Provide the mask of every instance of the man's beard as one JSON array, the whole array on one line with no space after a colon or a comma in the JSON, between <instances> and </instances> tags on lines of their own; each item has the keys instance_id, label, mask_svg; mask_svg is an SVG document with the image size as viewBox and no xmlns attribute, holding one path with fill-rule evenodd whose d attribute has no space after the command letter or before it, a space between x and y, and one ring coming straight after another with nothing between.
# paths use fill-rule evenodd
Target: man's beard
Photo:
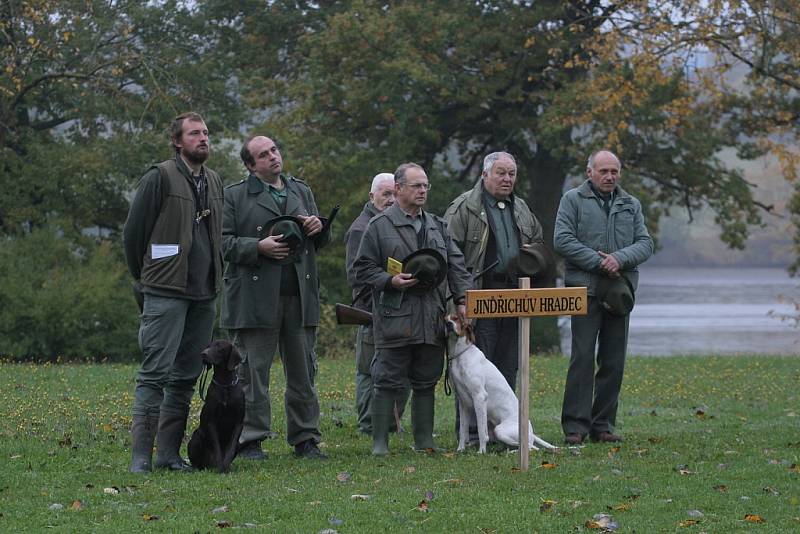
<instances>
[{"instance_id":1,"label":"man's beard","mask_svg":"<svg viewBox=\"0 0 800 534\"><path fill-rule=\"evenodd\" d=\"M208 158L209 154L209 150L207 149L204 151L196 151L183 150L182 155L189 161L196 164L201 164L205 162Z\"/></svg>"}]
</instances>

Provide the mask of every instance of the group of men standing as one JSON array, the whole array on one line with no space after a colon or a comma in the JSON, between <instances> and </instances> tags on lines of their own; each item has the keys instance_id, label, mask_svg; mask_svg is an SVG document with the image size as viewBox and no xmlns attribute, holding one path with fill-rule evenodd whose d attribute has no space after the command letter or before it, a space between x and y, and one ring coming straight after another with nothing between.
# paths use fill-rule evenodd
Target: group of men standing
<instances>
[{"instance_id":1,"label":"group of men standing","mask_svg":"<svg viewBox=\"0 0 800 534\"><path fill-rule=\"evenodd\" d=\"M150 471L154 441L158 450L155 466L181 471L189 466L179 455L194 386L202 368L199 352L212 340L216 292L222 291L221 322L244 359L238 373L247 399L238 455L253 459L265 459L260 441L273 436L268 378L275 351L279 348L286 377L285 407L288 441L297 457L326 458L319 448L319 403L315 385L317 363L314 348L319 315L319 284L315 253L330 241L330 228L320 216L310 187L302 181L283 173L282 155L272 139L258 135L244 142L240 156L249 173L246 179L223 190L220 178L203 164L209 155L208 131L201 116L190 112L174 119L170 134L176 157L151 168L139 183L123 233L126 257L142 312L139 334L143 360L137 375L133 409L131 472ZM534 276L542 276L549 249L544 243L541 226L523 199L514 194L518 168L512 154L497 151L485 157L480 181L453 201L442 218L424 210L431 184L423 167L411 162L374 177L368 202L345 236L347 274L356 306L372 312L372 324L358 328L356 351L356 399L359 430L372 435L374 456L389 453L389 433L399 424L409 395L414 448L434 450L434 391L444 368L444 317L450 301L458 320L466 322L465 298L467 289L516 287L517 276L531 274L529 258L534 258ZM652 254L653 244L644 224L641 205L618 185L621 164L614 154L602 150L590 156L585 183L563 195L557 218L553 245L566 262L566 285L588 287L588 315L572 317L572 351L562 410L562 426L567 444L578 445L588 436L596 441L620 441L614 427L627 343L628 315L638 280L637 266ZM480 319L475 326L477 345L514 388L517 374L517 321L513 319Z\"/></svg>"}]
</instances>

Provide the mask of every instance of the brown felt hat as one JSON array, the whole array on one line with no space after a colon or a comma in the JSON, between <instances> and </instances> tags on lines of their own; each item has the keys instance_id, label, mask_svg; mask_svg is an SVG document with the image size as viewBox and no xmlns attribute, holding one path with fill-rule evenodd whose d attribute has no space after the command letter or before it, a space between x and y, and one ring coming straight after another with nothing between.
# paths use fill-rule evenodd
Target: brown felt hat
<instances>
[{"instance_id":1,"label":"brown felt hat","mask_svg":"<svg viewBox=\"0 0 800 534\"><path fill-rule=\"evenodd\" d=\"M411 274L419 282L406 291L412 294L421 294L426 293L434 289L443 282L447 274L447 264L444 258L437 250L429 248L424 248L416 251L407 256L403 261L403 272Z\"/></svg>"},{"instance_id":2,"label":"brown felt hat","mask_svg":"<svg viewBox=\"0 0 800 534\"><path fill-rule=\"evenodd\" d=\"M524 245L520 247L520 251L518 256L510 261L509 272L521 277L532 277L537 279L550 278L554 274L555 264L555 257L548 247L542 243L536 243L529 245Z\"/></svg>"}]
</instances>

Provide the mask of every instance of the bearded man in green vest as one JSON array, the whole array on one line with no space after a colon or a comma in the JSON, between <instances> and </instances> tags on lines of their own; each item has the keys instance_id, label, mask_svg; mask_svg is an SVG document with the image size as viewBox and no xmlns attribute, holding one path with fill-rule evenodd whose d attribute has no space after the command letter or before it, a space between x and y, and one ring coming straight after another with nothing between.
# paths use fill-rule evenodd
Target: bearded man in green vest
<instances>
[{"instance_id":1,"label":"bearded man in green vest","mask_svg":"<svg viewBox=\"0 0 800 534\"><path fill-rule=\"evenodd\" d=\"M201 352L211 341L216 311L215 304L222 272L221 242L223 196L222 183L218 175L203 164L209 156L209 135L204 120L199 114L190 112L175 117L170 128L170 139L175 152L174 157L150 168L139 182L123 231L124 250L129 270L134 279L134 291L142 313L139 331L139 344L144 356L137 374L132 413L132 450L131 473L150 472L154 439L157 447L156 467L177 470L191 469L180 453L194 387L202 369Z\"/></svg>"}]
</instances>

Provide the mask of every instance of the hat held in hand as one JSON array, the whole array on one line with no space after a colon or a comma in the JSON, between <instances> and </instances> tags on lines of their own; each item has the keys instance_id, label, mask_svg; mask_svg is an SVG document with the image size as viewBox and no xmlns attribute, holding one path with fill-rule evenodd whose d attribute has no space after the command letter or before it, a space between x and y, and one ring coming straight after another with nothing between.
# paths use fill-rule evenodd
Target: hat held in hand
<instances>
[{"instance_id":1,"label":"hat held in hand","mask_svg":"<svg viewBox=\"0 0 800 534\"><path fill-rule=\"evenodd\" d=\"M518 256L510 260L509 272L514 273L520 277L530 277L538 279L553 277L555 266L555 259L553 254L547 246L542 243L534 243L529 245L522 245Z\"/></svg>"},{"instance_id":2,"label":"hat held in hand","mask_svg":"<svg viewBox=\"0 0 800 534\"><path fill-rule=\"evenodd\" d=\"M616 278L610 278L605 276L601 276L598 281L597 292L597 298L604 309L613 315L622 317L627 315L632 311L635 301L634 291L631 283L626 276L621 274Z\"/></svg>"},{"instance_id":3,"label":"hat held in hand","mask_svg":"<svg viewBox=\"0 0 800 534\"><path fill-rule=\"evenodd\" d=\"M437 250L430 248L422 248L408 255L403 261L403 272L411 274L414 279L419 282L406 291L413 294L424 294L438 287L445 280L447 273L447 264L444 258Z\"/></svg>"},{"instance_id":4,"label":"hat held in hand","mask_svg":"<svg viewBox=\"0 0 800 534\"><path fill-rule=\"evenodd\" d=\"M284 215L273 219L264 224L264 233L263 237L279 235L283 235L278 241L285 243L289 246L289 252L286 258L280 260L270 259L268 260L279 265L287 265L295 262L299 260L299 254L304 248L306 237L301 220L294 216Z\"/></svg>"}]
</instances>

